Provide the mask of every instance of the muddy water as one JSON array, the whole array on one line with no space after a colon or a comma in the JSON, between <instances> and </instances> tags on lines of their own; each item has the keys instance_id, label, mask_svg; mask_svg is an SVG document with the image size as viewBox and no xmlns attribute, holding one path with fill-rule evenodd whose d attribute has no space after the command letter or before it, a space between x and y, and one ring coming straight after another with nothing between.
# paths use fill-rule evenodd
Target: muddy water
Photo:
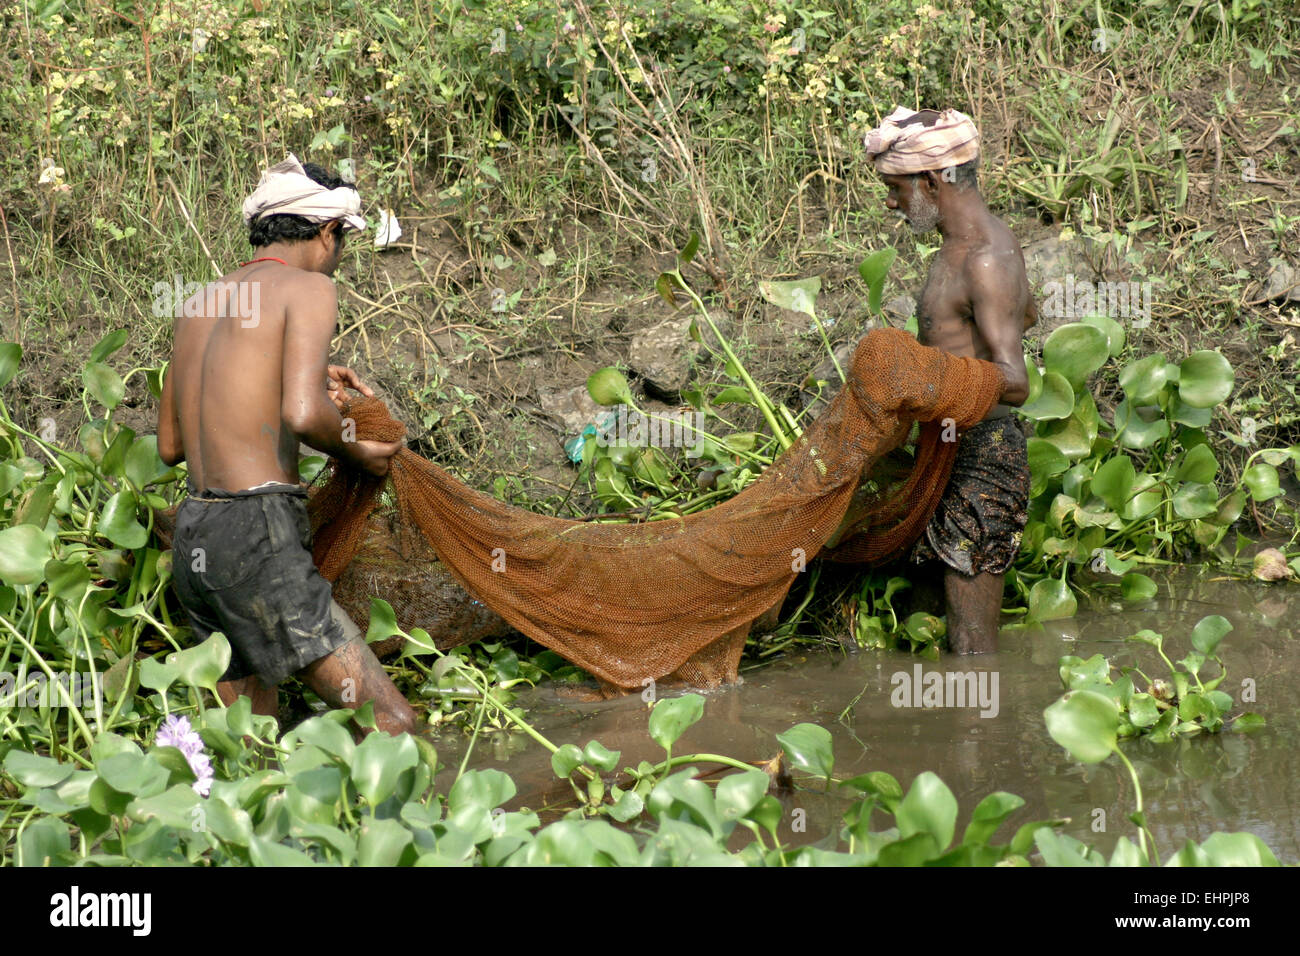
<instances>
[{"instance_id":1,"label":"muddy water","mask_svg":"<svg viewBox=\"0 0 1300 956\"><path fill-rule=\"evenodd\" d=\"M914 676L917 659L899 652L805 653L749 670L742 685L706 695L705 717L680 740L674 753L711 752L757 761L779 753L775 735L802 721L819 723L833 734L838 779L880 769L895 775L906 789L918 772L935 770L954 792L960 805L959 834L976 802L993 790L1011 791L1028 802L997 835L1004 843L1021 823L1037 819L1071 817L1063 830L1109 853L1120 835L1136 836L1125 816L1135 808L1130 776L1116 758L1090 767L1073 762L1047 735L1041 712L1062 693L1056 664L1060 656L1104 654L1117 664L1135 664L1153 679L1163 666L1153 649L1122 640L1144 627L1163 633L1171 661L1184 656L1192 626L1206 614L1223 614L1235 627L1220 646L1230 674L1221 687L1243 708L1265 715L1267 726L1251 734L1202 735L1165 744L1129 741L1123 747L1139 773L1151 826L1162 860L1189 838L1200 842L1215 830L1254 832L1286 863L1300 858L1300 586L1252 585L1181 571L1163 580L1157 598L1135 609L1099 594L1071 620L1003 632L997 655L922 663L923 671L972 670L990 693L997 675L996 707L934 708L895 706L896 672ZM638 696L594 703L567 700L555 686L542 686L522 696L533 725L554 742L584 744L592 738L622 753L620 767L663 757L646 733L647 704ZM519 735L477 746L470 767L497 767L511 773L522 791L514 805L537 809L564 804L572 793L551 774L548 752ZM781 836L789 844L813 843L834 849L844 800L821 793L819 783L806 783L787 797ZM459 760L457 742L445 737L438 747L445 761ZM1255 703L1241 704L1244 679L1254 681Z\"/></svg>"}]
</instances>

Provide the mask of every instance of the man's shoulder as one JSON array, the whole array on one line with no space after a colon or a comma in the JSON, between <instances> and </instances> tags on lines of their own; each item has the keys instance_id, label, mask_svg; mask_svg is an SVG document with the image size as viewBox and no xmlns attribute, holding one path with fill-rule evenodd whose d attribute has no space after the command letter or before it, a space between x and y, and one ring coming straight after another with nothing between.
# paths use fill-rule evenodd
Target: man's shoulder
<instances>
[{"instance_id":1,"label":"man's shoulder","mask_svg":"<svg viewBox=\"0 0 1300 956\"><path fill-rule=\"evenodd\" d=\"M1021 248L1013 233L999 221L994 219L996 226L988 231L985 240L974 245L969 249L962 262L963 270L968 278L975 278L986 275L1006 272L1023 273L1025 268Z\"/></svg>"}]
</instances>

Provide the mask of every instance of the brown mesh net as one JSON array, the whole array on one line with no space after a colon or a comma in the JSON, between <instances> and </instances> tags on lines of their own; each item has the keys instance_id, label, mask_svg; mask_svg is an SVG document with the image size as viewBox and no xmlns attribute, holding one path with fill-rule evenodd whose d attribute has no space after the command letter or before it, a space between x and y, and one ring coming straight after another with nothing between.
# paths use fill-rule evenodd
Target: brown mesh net
<instances>
[{"instance_id":1,"label":"brown mesh net","mask_svg":"<svg viewBox=\"0 0 1300 956\"><path fill-rule=\"evenodd\" d=\"M923 347L906 332L886 328L864 336L853 357L846 386L795 443L743 492L712 509L680 518L641 523L595 523L535 515L468 487L437 466L405 448L393 459L390 473L397 517L388 533L398 541L417 534L472 596L525 634L584 668L612 688L641 688L645 679L675 678L704 687L734 679L750 622L781 601L803 565L819 554L840 561L881 563L908 547L924 529L948 480L957 445L942 438L944 420L951 419L958 433L980 421L1001 394L1003 379L996 365ZM312 499L315 561L326 579L336 580L363 549L384 482L343 465ZM349 408L358 439L397 440L405 431L378 399L358 399ZM914 421L923 423L913 466L902 476L873 485L860 480L905 440ZM419 587L385 594L401 620L421 616ZM411 555L409 540L398 553Z\"/></svg>"}]
</instances>

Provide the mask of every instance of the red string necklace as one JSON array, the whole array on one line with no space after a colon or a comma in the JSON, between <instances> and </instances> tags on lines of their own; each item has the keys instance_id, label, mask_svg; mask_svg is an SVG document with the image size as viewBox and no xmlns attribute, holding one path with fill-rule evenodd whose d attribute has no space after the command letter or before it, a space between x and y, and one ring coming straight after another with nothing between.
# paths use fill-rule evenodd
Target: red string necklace
<instances>
[{"instance_id":1,"label":"red string necklace","mask_svg":"<svg viewBox=\"0 0 1300 956\"><path fill-rule=\"evenodd\" d=\"M241 267L249 265L257 262L266 261L275 261L285 265L289 264L282 259L277 257L259 257L247 262L241 263Z\"/></svg>"}]
</instances>

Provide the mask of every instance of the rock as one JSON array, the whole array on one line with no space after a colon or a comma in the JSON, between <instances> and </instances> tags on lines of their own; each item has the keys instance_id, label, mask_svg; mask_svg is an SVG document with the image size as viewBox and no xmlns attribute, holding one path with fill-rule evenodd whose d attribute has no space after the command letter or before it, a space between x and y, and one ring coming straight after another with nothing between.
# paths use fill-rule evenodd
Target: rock
<instances>
[{"instance_id":1,"label":"rock","mask_svg":"<svg viewBox=\"0 0 1300 956\"><path fill-rule=\"evenodd\" d=\"M1292 577L1292 570L1288 567L1285 555L1279 550L1275 548L1266 548L1257 553L1253 561L1252 574L1257 580L1272 581L1286 580Z\"/></svg>"},{"instance_id":2,"label":"rock","mask_svg":"<svg viewBox=\"0 0 1300 956\"><path fill-rule=\"evenodd\" d=\"M897 321L890 324L902 325L916 313L916 301L912 296L904 294L892 298L883 304L882 310L888 319Z\"/></svg>"},{"instance_id":3,"label":"rock","mask_svg":"<svg viewBox=\"0 0 1300 956\"><path fill-rule=\"evenodd\" d=\"M1032 242L1022 247L1029 284L1034 293L1041 295L1042 286L1051 280L1064 283L1072 273L1077 280L1093 280L1097 275L1088 253L1089 240L1076 235L1064 240L1057 235Z\"/></svg>"},{"instance_id":4,"label":"rock","mask_svg":"<svg viewBox=\"0 0 1300 956\"><path fill-rule=\"evenodd\" d=\"M649 393L670 402L679 402L681 390L689 383L692 364L705 348L704 344L691 338L689 332L691 322L697 317L686 315L669 319L636 334L629 347L628 364L642 379ZM725 334L731 322L726 314L717 309L709 313L713 321ZM699 319L699 330L704 341L717 346L707 323Z\"/></svg>"},{"instance_id":5,"label":"rock","mask_svg":"<svg viewBox=\"0 0 1300 956\"><path fill-rule=\"evenodd\" d=\"M606 410L592 399L584 383L561 389L542 388L538 390L538 400L542 411L560 423L566 436L580 435L586 425L594 422Z\"/></svg>"},{"instance_id":6,"label":"rock","mask_svg":"<svg viewBox=\"0 0 1300 956\"><path fill-rule=\"evenodd\" d=\"M1272 269L1267 277L1263 297L1268 300L1300 301L1300 271L1283 260L1275 260Z\"/></svg>"},{"instance_id":7,"label":"rock","mask_svg":"<svg viewBox=\"0 0 1300 956\"><path fill-rule=\"evenodd\" d=\"M1057 283L1064 287L1073 275L1075 282L1094 281L1098 275L1088 255L1088 240L1075 235L1063 240L1058 235L1032 242L1022 247L1030 289L1040 310L1038 322L1026 332L1026 338L1033 340L1044 338L1057 327L1076 320L1063 310L1061 314L1054 314L1052 309L1043 307L1048 293L1043 289L1049 283Z\"/></svg>"}]
</instances>

